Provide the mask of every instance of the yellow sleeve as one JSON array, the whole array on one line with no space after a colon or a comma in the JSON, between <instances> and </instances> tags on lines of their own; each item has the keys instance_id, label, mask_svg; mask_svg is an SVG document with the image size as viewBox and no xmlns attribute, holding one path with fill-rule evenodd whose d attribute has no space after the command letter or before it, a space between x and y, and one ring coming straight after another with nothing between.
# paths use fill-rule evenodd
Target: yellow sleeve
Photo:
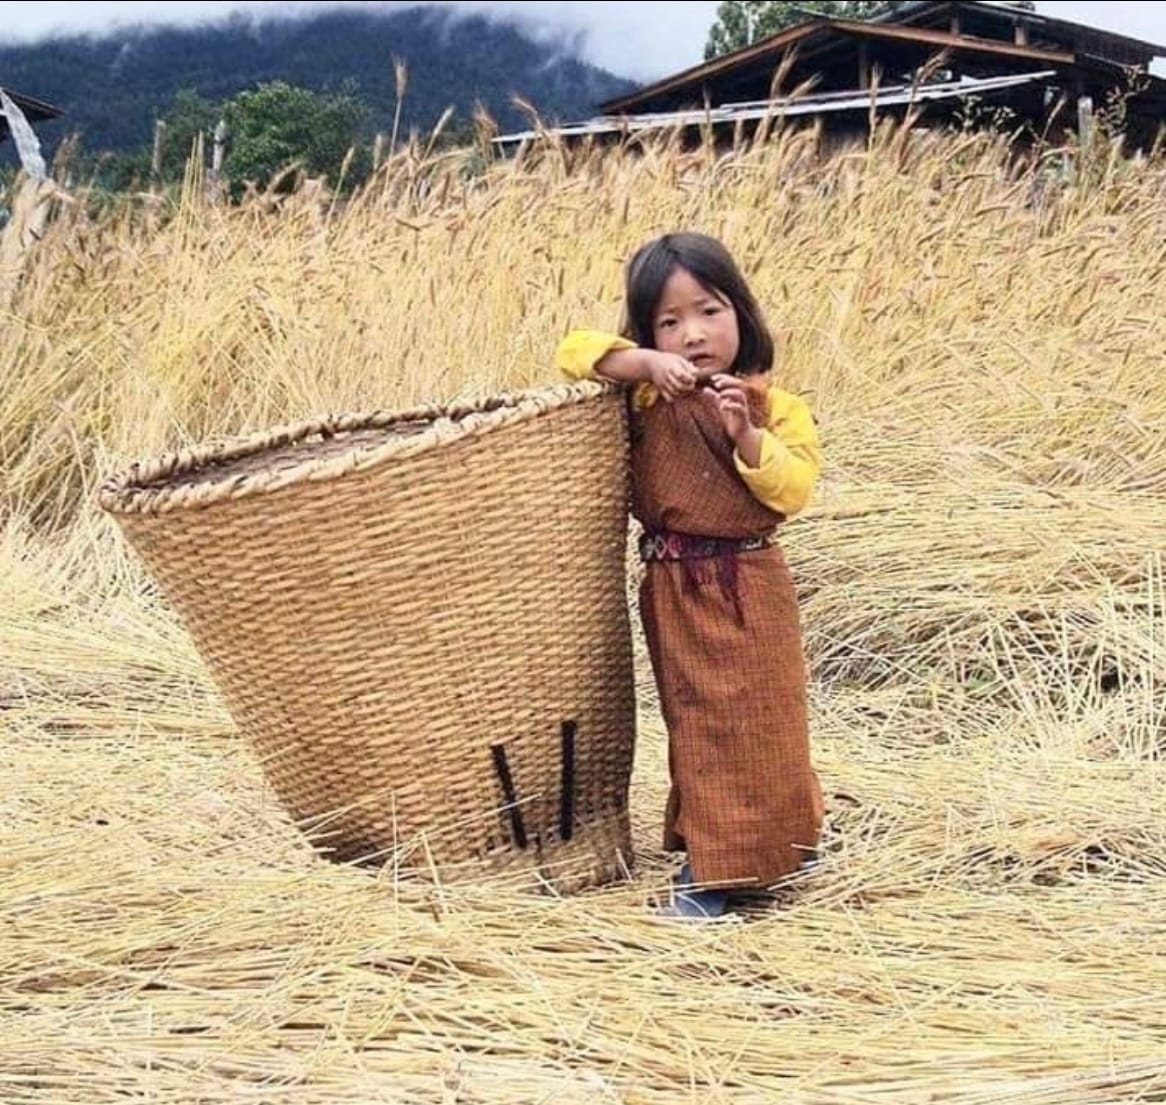
<instances>
[{"instance_id":1,"label":"yellow sleeve","mask_svg":"<svg viewBox=\"0 0 1166 1105\"><path fill-rule=\"evenodd\" d=\"M615 349L625 349L636 348L635 343L616 335L602 331L588 330L574 330L567 335L558 346L555 356L555 367L571 380L595 379L594 366L609 352Z\"/></svg>"},{"instance_id":2,"label":"yellow sleeve","mask_svg":"<svg viewBox=\"0 0 1166 1105\"><path fill-rule=\"evenodd\" d=\"M751 469L734 450L734 461L739 474L758 500L788 518L802 511L809 504L821 467L822 460L820 439L810 409L802 399L772 386L768 394L768 419L763 431L759 466Z\"/></svg>"}]
</instances>

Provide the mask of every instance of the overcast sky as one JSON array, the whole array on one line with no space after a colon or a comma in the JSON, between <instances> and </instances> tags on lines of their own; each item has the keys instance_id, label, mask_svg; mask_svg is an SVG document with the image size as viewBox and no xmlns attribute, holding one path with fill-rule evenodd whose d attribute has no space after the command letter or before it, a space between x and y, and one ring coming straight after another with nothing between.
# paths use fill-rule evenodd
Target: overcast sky
<instances>
[{"instance_id":1,"label":"overcast sky","mask_svg":"<svg viewBox=\"0 0 1166 1105\"><path fill-rule=\"evenodd\" d=\"M565 2L460 2L452 5L465 10L510 15L538 30L582 32L580 46L586 59L617 74L641 81L658 78L701 61L707 31L715 16L717 2ZM236 10L265 14L308 12L325 7L371 6L360 0L216 0L191 0L95 2L88 3L15 0L0 0L0 43L26 41L57 32L109 31L132 24L186 23L218 19ZM1139 0L1128 2L1049 2L1037 2L1036 11L1166 45L1166 6ZM1166 58L1155 63L1153 71L1166 76ZM381 5L393 7L416 6L408 3Z\"/></svg>"}]
</instances>

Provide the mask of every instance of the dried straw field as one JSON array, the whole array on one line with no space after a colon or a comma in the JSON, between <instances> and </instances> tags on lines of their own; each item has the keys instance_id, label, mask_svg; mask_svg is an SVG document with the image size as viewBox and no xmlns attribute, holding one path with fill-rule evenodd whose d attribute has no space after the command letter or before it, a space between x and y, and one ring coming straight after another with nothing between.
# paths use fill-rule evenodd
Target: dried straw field
<instances>
[{"instance_id":1,"label":"dried straw field","mask_svg":"<svg viewBox=\"0 0 1166 1105\"><path fill-rule=\"evenodd\" d=\"M39 244L15 255L22 280L0 322L0 1096L4 1105L251 1102L266 1105L672 1105L1166 1102L1166 574L1166 166L1094 155L1073 186L1050 186L1057 159L1019 167L982 139L887 136L823 165L795 135L719 158L661 148L642 158L572 158L559 148L467 178L453 161L400 153L354 202L207 207L197 180L162 211L63 203ZM784 544L802 590L816 759L828 795L828 844L820 867L735 924L684 928L651 921L648 907L671 867L658 848L665 773L663 735L646 674L633 801L639 864L630 883L562 900L495 880L438 889L321 860L277 805L180 625L93 496L111 469L166 448L332 410L392 407L550 381L553 345L569 326L617 324L622 260L647 235L679 225L721 234L743 261L781 339L783 380L809 397L823 427L828 469L813 508L788 527Z\"/></svg>"}]
</instances>

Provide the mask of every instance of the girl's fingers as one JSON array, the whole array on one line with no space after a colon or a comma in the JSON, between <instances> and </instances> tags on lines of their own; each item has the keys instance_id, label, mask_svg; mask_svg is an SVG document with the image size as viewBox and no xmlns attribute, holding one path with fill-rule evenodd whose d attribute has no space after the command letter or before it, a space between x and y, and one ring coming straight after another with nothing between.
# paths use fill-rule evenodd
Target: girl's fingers
<instances>
[{"instance_id":1,"label":"girl's fingers","mask_svg":"<svg viewBox=\"0 0 1166 1105\"><path fill-rule=\"evenodd\" d=\"M729 383L718 384L716 388L716 394L723 398L727 398L732 397L743 401L746 395L740 385L734 381Z\"/></svg>"}]
</instances>

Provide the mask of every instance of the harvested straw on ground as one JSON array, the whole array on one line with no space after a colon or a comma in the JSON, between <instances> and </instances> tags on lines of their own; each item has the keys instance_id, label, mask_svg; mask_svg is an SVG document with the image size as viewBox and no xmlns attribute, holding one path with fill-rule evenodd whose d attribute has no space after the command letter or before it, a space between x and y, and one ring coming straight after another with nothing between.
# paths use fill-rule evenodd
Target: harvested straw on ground
<instances>
[{"instance_id":1,"label":"harvested straw on ground","mask_svg":"<svg viewBox=\"0 0 1166 1105\"><path fill-rule=\"evenodd\" d=\"M1053 159L1025 169L979 138L898 137L820 165L794 136L725 157L657 149L635 159L557 151L462 181L454 164L396 158L357 201L328 211L287 202L279 213L203 207L197 187L152 230L123 213L90 218L80 204L51 226L12 315L0 320L0 778L0 1100L16 1105L182 1102L667 1105L682 1103L1072 1105L1161 1099L1166 1092L1166 936L1163 544L1166 419L1166 176L1159 160L1134 164L1091 154L1073 182L1049 182ZM828 470L815 504L783 537L800 588L813 677L813 741L830 813L823 865L772 900L751 903L746 924L677 930L645 919L669 869L659 839L666 747L643 666L631 831L641 864L634 881L571 898L527 893L507 877L429 886L388 866L376 875L319 860L276 800L177 619L93 503L96 479L133 458L316 411L462 400L549 379L550 351L567 325L617 322L620 263L638 240L673 224L722 233L741 256L781 338L784 379L808 396L822 425Z\"/></svg>"}]
</instances>

